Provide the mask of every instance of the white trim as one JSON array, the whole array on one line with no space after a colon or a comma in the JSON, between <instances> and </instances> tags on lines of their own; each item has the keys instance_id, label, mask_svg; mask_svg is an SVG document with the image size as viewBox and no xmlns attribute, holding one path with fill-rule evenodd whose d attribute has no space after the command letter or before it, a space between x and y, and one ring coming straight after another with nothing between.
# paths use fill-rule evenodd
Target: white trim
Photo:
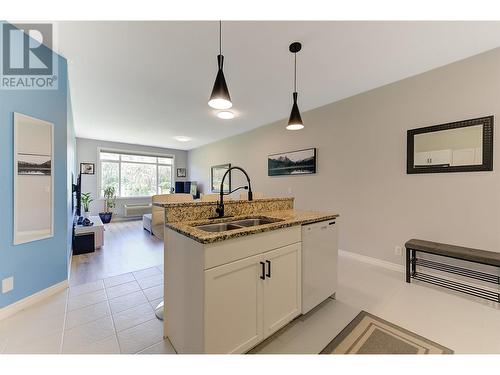
<instances>
[{"instance_id":1,"label":"white trim","mask_svg":"<svg viewBox=\"0 0 500 375\"><path fill-rule=\"evenodd\" d=\"M403 265L398 264L383 260L363 255L349 251L339 249L338 251L339 255L348 258L359 261L365 263L381 267L395 271L404 273L405 270Z\"/></svg>"},{"instance_id":2,"label":"white trim","mask_svg":"<svg viewBox=\"0 0 500 375\"><path fill-rule=\"evenodd\" d=\"M147 200L147 199L151 200L152 196L134 196L130 197L115 197L116 201L131 200ZM106 199L102 197L95 199L94 202L97 201L103 201Z\"/></svg>"},{"instance_id":3,"label":"white trim","mask_svg":"<svg viewBox=\"0 0 500 375\"><path fill-rule=\"evenodd\" d=\"M71 249L69 255L68 263L67 268L67 280L71 279L70 278L72 265L73 249L72 245L71 244Z\"/></svg>"},{"instance_id":4,"label":"white trim","mask_svg":"<svg viewBox=\"0 0 500 375\"><path fill-rule=\"evenodd\" d=\"M136 151L135 150L119 149L112 148L100 146L98 148L98 156L100 156L100 152L104 152L108 151L111 153L115 153L132 155L137 156L151 156L156 157L175 158L175 154L170 154L158 152ZM99 157L98 160L100 160Z\"/></svg>"},{"instance_id":5,"label":"white trim","mask_svg":"<svg viewBox=\"0 0 500 375\"><path fill-rule=\"evenodd\" d=\"M59 292L68 288L69 284L67 278L66 280L40 291L32 295L18 301L1 309L0 310L0 321L6 318L15 314L20 311L25 309Z\"/></svg>"}]
</instances>

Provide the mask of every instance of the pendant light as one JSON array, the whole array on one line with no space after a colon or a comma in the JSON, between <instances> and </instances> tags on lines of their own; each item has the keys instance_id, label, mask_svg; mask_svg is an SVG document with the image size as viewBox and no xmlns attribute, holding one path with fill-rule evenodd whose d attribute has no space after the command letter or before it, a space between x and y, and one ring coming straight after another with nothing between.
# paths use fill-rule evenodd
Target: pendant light
<instances>
[{"instance_id":1,"label":"pendant light","mask_svg":"<svg viewBox=\"0 0 500 375\"><path fill-rule=\"evenodd\" d=\"M297 74L296 55L301 49L301 43L295 42L289 45L289 51L294 54L294 85L293 100L293 104L291 112L288 123L286 127L287 130L299 130L304 128L303 122L301 118L300 112L297 103L297 99L298 95L296 85L296 80L297 82L296 76Z\"/></svg>"},{"instance_id":2,"label":"pendant light","mask_svg":"<svg viewBox=\"0 0 500 375\"><path fill-rule=\"evenodd\" d=\"M208 104L211 108L222 110L231 108L232 104L223 71L223 67L224 57L222 54L222 50L221 21L219 21L219 55L217 56L218 66L218 70L217 74L213 88Z\"/></svg>"}]
</instances>

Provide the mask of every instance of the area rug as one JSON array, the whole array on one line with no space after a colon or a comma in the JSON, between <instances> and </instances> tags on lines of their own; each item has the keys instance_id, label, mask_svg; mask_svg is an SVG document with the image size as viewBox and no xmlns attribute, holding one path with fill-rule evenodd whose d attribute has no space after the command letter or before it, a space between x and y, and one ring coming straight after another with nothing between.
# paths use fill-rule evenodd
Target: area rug
<instances>
[{"instance_id":1,"label":"area rug","mask_svg":"<svg viewBox=\"0 0 500 375\"><path fill-rule=\"evenodd\" d=\"M364 311L361 311L319 354L452 354L453 351L443 346L405 329Z\"/></svg>"}]
</instances>

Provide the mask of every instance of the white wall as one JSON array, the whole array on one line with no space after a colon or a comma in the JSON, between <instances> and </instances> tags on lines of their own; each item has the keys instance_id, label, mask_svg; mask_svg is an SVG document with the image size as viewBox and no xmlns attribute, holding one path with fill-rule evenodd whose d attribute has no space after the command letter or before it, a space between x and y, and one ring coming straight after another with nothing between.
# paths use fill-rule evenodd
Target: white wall
<instances>
[{"instance_id":1,"label":"white wall","mask_svg":"<svg viewBox=\"0 0 500 375\"><path fill-rule=\"evenodd\" d=\"M164 148L153 147L95 140L82 138L76 138L77 149L78 171L80 167L80 163L94 163L96 166L96 173L93 175L82 175L82 193L90 192L95 201L91 203L91 214L96 215L103 210L103 199L96 199L98 196L98 183L97 179L98 175L97 171L98 165L98 149L101 148L130 151L153 153L174 155L174 166L173 173L174 181L179 180L186 180L183 178L176 178L176 168L187 168L187 151ZM151 198L117 198L116 207L113 211L116 216L121 216L123 213L123 205L130 203L151 203Z\"/></svg>"},{"instance_id":2,"label":"white wall","mask_svg":"<svg viewBox=\"0 0 500 375\"><path fill-rule=\"evenodd\" d=\"M497 171L485 172L406 175L406 133L408 129L496 114L500 111L500 50L496 49L480 55L331 104L302 114L306 129L296 132L285 131L286 119L191 151L188 156L190 179L199 181L202 191L207 192L210 186L210 166L229 162L245 168L251 177L253 190L276 196L295 195L297 208L336 212L341 215L340 248L402 264L403 258L394 254L394 246L404 244L409 238L418 238L492 250L500 252L500 177ZM280 177L267 177L267 154L302 149L317 147L318 169L316 175ZM242 180L238 172L234 172L233 189ZM500 152L495 152L495 169L500 167ZM497 130L494 141L498 146L499 134Z\"/></svg>"}]
</instances>

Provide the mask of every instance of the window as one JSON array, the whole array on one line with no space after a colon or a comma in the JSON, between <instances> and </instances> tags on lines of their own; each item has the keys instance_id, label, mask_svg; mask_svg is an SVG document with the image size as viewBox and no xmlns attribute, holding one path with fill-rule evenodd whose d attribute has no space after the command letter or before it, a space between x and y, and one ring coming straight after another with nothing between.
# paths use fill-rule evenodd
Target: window
<instances>
[{"instance_id":1,"label":"window","mask_svg":"<svg viewBox=\"0 0 500 375\"><path fill-rule=\"evenodd\" d=\"M170 194L173 183L172 179L173 157L145 155L137 154L115 152L107 150L108 151L100 151L100 195L103 196L104 188L111 186L115 187L117 197L130 197L149 196L157 194Z\"/></svg>"}]
</instances>

